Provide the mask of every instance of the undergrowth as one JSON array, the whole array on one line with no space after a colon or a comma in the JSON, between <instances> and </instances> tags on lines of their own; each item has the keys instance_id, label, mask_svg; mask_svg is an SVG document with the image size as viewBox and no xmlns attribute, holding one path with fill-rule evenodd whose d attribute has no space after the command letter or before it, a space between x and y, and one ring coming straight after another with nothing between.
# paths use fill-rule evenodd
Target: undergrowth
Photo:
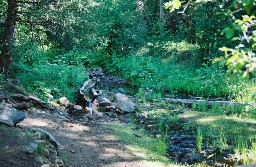
<instances>
[{"instance_id":1,"label":"undergrowth","mask_svg":"<svg viewBox=\"0 0 256 167\"><path fill-rule=\"evenodd\" d=\"M167 148L167 143L165 138L161 138L157 139L153 137L146 133L143 129L139 129L135 127L135 126L131 124L126 126L118 124L112 124L109 126L113 131L115 136L124 143L124 146L129 150L133 152L133 154L137 154L141 156L136 157L142 160L147 160L162 163L166 166L176 166L169 159L164 156Z\"/></svg>"},{"instance_id":2,"label":"undergrowth","mask_svg":"<svg viewBox=\"0 0 256 167\"><path fill-rule=\"evenodd\" d=\"M92 64L97 65L97 59L104 66L107 71L121 75L132 84L140 87L152 89L156 92L164 92L172 95L183 94L198 96L206 98L212 98L221 97L226 100L233 100L241 102L251 102L256 100L256 79L241 78L227 75L224 68L206 63L200 64L203 62L199 58L200 56L198 52L199 46L183 42L174 41L150 42L136 49L128 55L124 56L118 55L114 53L111 55L104 56L104 50L101 51L101 56L94 57L94 53L88 57L96 58Z\"/></svg>"},{"instance_id":3,"label":"undergrowth","mask_svg":"<svg viewBox=\"0 0 256 167\"><path fill-rule=\"evenodd\" d=\"M44 100L50 100L65 96L70 100L73 101L75 96L75 91L82 85L84 81L88 79L88 76L85 67L80 63L82 63L81 59L84 59L85 55L80 53L74 52L69 52L63 55L53 56L53 58L44 59L37 63L29 65L28 64L20 63L13 67L13 71L17 78L20 83L25 90L30 93L38 96Z\"/></svg>"},{"instance_id":4,"label":"undergrowth","mask_svg":"<svg viewBox=\"0 0 256 167\"><path fill-rule=\"evenodd\" d=\"M169 127L171 131L175 127L180 127L185 130L190 128L194 133L196 140L195 147L195 151L199 153L203 152L208 149L216 150L217 152L215 156L222 156L221 152L228 151L234 159L238 159L240 163L244 164L255 163L256 151L256 142L255 137L256 131L254 127L255 123L256 123L254 119L252 119L250 115L244 115L240 116L236 114L241 108L232 106L227 106L215 105L211 107L206 110L201 110L199 111L197 107L193 108L193 112L188 108L181 105L173 107L173 104L165 104L163 109L152 109L149 111L144 111L148 116L145 125L147 125L147 120L150 122L155 121L158 125L157 130L159 134L165 134L162 138L158 139L164 141L166 136L170 135L164 127ZM251 112L256 112L252 110ZM245 111L241 113L246 113ZM222 157L218 157L221 159Z\"/></svg>"}]
</instances>

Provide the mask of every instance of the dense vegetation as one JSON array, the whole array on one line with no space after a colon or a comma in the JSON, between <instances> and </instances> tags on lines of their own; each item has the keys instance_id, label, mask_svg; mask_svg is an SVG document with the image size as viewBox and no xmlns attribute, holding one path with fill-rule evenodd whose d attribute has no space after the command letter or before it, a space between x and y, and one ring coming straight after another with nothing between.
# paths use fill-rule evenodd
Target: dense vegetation
<instances>
[{"instance_id":1,"label":"dense vegetation","mask_svg":"<svg viewBox=\"0 0 256 167\"><path fill-rule=\"evenodd\" d=\"M144 96L147 89L154 90L145 98L161 98L164 94L177 95L183 94L208 98L219 98L249 103L255 106L256 96L256 2L252 0L186 0L181 2L177 0L168 1L158 0L71 0L1 0L0 5L0 44L1 52L0 63L1 71L0 78L2 83L11 78L13 83L18 83L18 87L26 92L39 96L45 100L51 100L65 95L70 99L74 99L74 91L87 79L86 68L101 66L107 71L123 77L136 87L140 96ZM240 116L250 111L250 117L255 118L255 109L250 106L236 113Z\"/></svg>"},{"instance_id":2,"label":"dense vegetation","mask_svg":"<svg viewBox=\"0 0 256 167\"><path fill-rule=\"evenodd\" d=\"M88 67L101 66L107 71L121 75L135 86L151 88L158 92L168 92L172 94L179 92L208 97L221 97L244 101L249 101L255 98L254 78L255 74L255 18L255 1L249 1L203 1L188 1L178 5L174 11L163 10L164 3L169 7L180 1L161 2L161 8L158 1L84 1L80 0L70 1L42 1L38 0L32 1L22 1L10 0L2 1L0 10L1 16L0 22L1 42L1 71L5 74L16 77L26 90L41 95L47 95L54 98L65 94L71 98L73 92L68 90L79 85L86 75L76 72L82 70L84 64ZM245 75L246 79L239 78L235 75L231 76L224 74L227 69L232 73ZM221 64L225 64L227 68L211 64L213 59ZM247 14L247 19L243 18Z\"/></svg>"}]
</instances>

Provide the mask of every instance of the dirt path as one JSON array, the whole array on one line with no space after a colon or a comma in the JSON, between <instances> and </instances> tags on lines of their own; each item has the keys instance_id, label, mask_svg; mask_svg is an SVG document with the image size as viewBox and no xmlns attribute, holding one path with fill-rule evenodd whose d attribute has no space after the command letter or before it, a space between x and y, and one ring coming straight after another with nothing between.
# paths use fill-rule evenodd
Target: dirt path
<instances>
[{"instance_id":1,"label":"dirt path","mask_svg":"<svg viewBox=\"0 0 256 167\"><path fill-rule=\"evenodd\" d=\"M136 156L129 150L125 146L125 144L118 140L112 133L110 128L108 128L109 124L114 123L118 123L118 121L111 122L107 122L103 120L98 120L90 121L83 117L84 121L81 120L78 122L71 119L70 120L66 120L62 117L56 114L48 114L49 111L45 111L34 109L36 111L31 111L27 113L27 117L24 121L20 123L20 126L24 128L34 128L36 127L41 128L49 132L56 137L57 140L61 143L60 150L61 158L65 160L67 166L78 167L139 167L162 166L153 162L149 162L140 157Z\"/></svg>"}]
</instances>

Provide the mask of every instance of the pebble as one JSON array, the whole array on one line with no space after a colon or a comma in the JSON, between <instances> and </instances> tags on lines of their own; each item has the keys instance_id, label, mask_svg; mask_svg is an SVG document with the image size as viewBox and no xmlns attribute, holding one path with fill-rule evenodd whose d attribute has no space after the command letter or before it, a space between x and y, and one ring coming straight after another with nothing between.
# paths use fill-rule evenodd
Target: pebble
<instances>
[{"instance_id":1,"label":"pebble","mask_svg":"<svg viewBox=\"0 0 256 167\"><path fill-rule=\"evenodd\" d=\"M47 149L45 149L45 157L48 158L49 158L50 154L50 151Z\"/></svg>"},{"instance_id":2,"label":"pebble","mask_svg":"<svg viewBox=\"0 0 256 167\"><path fill-rule=\"evenodd\" d=\"M50 165L48 164L44 164L40 167L50 167Z\"/></svg>"},{"instance_id":3,"label":"pebble","mask_svg":"<svg viewBox=\"0 0 256 167\"><path fill-rule=\"evenodd\" d=\"M44 164L44 159L40 156L38 156L34 159L37 159L35 160L41 164Z\"/></svg>"},{"instance_id":4,"label":"pebble","mask_svg":"<svg viewBox=\"0 0 256 167\"><path fill-rule=\"evenodd\" d=\"M55 162L56 166L60 167L64 167L64 162L60 159L56 159Z\"/></svg>"},{"instance_id":5,"label":"pebble","mask_svg":"<svg viewBox=\"0 0 256 167\"><path fill-rule=\"evenodd\" d=\"M36 152L38 147L38 144L32 142L30 143L26 146L25 145L23 150L25 153L32 154Z\"/></svg>"}]
</instances>

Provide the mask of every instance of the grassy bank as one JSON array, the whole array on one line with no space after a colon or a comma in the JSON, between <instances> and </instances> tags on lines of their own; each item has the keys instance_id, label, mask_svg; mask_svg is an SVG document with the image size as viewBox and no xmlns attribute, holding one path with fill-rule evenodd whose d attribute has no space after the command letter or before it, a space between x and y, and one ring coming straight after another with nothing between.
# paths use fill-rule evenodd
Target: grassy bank
<instances>
[{"instance_id":1,"label":"grassy bank","mask_svg":"<svg viewBox=\"0 0 256 167\"><path fill-rule=\"evenodd\" d=\"M114 54L108 56L108 60L105 60L105 67L109 72L113 72L118 74L129 80L131 84L152 89L157 92L166 92L171 95L183 93L206 98L219 97L226 99L242 102L255 102L256 96L256 80L254 79L243 78L236 76L232 76L226 73L224 68L210 63L203 63L201 59L200 60L199 46L182 41L182 42L171 40L173 41L149 42L126 56L121 56ZM105 58L104 57L97 57L98 59Z\"/></svg>"}]
</instances>

